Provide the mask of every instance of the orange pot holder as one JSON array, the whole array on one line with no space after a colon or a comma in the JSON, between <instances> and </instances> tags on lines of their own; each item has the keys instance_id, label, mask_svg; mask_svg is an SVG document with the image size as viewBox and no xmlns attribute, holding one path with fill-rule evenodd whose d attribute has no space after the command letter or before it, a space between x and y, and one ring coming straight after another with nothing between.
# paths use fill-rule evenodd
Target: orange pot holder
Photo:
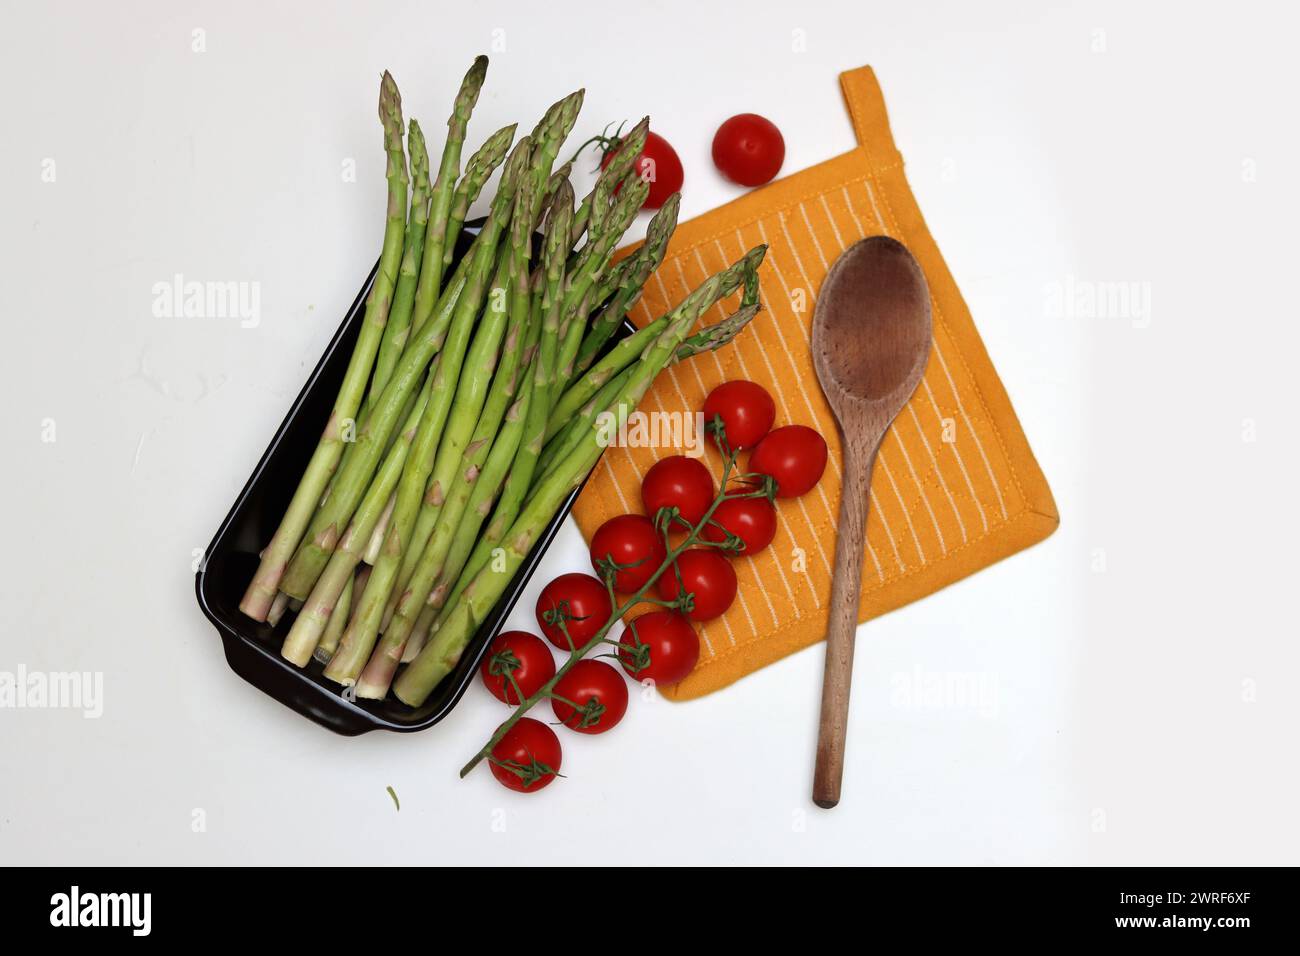
<instances>
[{"instance_id":1,"label":"orange pot holder","mask_svg":"<svg viewBox=\"0 0 1300 956\"><path fill-rule=\"evenodd\" d=\"M745 378L766 386L777 404L777 424L807 424L826 436L831 455L820 485L799 499L778 501L778 536L764 553L734 560L740 588L728 613L700 627L701 658L686 681L662 690L669 699L684 700L710 693L825 636L841 484L841 458L838 428L817 382L810 350L811 318L820 283L839 253L862 237L884 233L905 243L922 266L931 292L934 342L924 379L882 443L873 474L859 621L866 620L916 600L1049 536L1060 522L1053 498L957 287L915 203L889 128L884 102L873 71L866 67L841 74L841 84L859 143L853 151L763 187L678 227L661 268L649 281L631 319L640 326L661 314L707 277L761 242L770 246L760 272L763 310L729 347L678 363L661 375L640 406L646 413L697 411L711 388L730 379ZM665 450L641 447L608 449L572 511L586 539L610 516L640 510L640 479ZM706 461L718 476L721 458L709 442ZM725 313L721 304L702 323L714 323Z\"/></svg>"}]
</instances>

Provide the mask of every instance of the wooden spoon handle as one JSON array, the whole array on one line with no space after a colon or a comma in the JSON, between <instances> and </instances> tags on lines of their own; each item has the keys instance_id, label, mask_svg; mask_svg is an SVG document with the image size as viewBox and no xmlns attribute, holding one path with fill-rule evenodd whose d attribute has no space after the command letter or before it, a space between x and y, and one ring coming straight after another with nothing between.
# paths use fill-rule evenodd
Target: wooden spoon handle
<instances>
[{"instance_id":1,"label":"wooden spoon handle","mask_svg":"<svg viewBox=\"0 0 1300 956\"><path fill-rule=\"evenodd\" d=\"M813 788L813 801L819 807L830 809L838 804L841 791L856 629L858 615L870 478L879 441L870 445L844 434L844 474L827 636L819 734Z\"/></svg>"}]
</instances>

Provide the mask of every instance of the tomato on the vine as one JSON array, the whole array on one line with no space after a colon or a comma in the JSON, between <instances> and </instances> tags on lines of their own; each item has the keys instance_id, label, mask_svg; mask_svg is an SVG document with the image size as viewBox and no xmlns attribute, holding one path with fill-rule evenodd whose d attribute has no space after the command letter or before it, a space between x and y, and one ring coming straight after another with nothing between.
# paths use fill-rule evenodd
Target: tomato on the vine
<instances>
[{"instance_id":1,"label":"tomato on the vine","mask_svg":"<svg viewBox=\"0 0 1300 956\"><path fill-rule=\"evenodd\" d=\"M753 187L767 183L777 175L784 161L785 145L781 131L769 120L755 113L743 113L729 118L718 129L712 142L712 154L715 165L728 178L741 185Z\"/></svg>"},{"instance_id":2,"label":"tomato on the vine","mask_svg":"<svg viewBox=\"0 0 1300 956\"><path fill-rule=\"evenodd\" d=\"M569 728L582 733L597 734L605 732L619 723L626 711L629 697L625 679L610 664L589 658L578 661L562 676L553 689L552 707L557 718Z\"/></svg>"},{"instance_id":3,"label":"tomato on the vine","mask_svg":"<svg viewBox=\"0 0 1300 956\"><path fill-rule=\"evenodd\" d=\"M773 399L763 386L747 380L732 380L719 385L710 392L703 405L703 412L707 428L717 418L721 418L727 445L735 450L753 447L767 434L774 422L776 411Z\"/></svg>"},{"instance_id":4,"label":"tomato on the vine","mask_svg":"<svg viewBox=\"0 0 1300 956\"><path fill-rule=\"evenodd\" d=\"M721 616L734 601L737 590L736 574L730 563L714 548L689 548L676 558L677 574L668 569L656 582L660 597L667 601L675 601L682 592L688 592L693 596L691 609L682 611L692 621L707 621Z\"/></svg>"},{"instance_id":5,"label":"tomato on the vine","mask_svg":"<svg viewBox=\"0 0 1300 956\"><path fill-rule=\"evenodd\" d=\"M665 457L654 464L645 475L642 484L642 499L646 513L653 518L660 508L674 506L678 508L681 516L695 526L702 518L714 500L714 479L707 466L700 461L683 455Z\"/></svg>"},{"instance_id":6,"label":"tomato on the vine","mask_svg":"<svg viewBox=\"0 0 1300 956\"><path fill-rule=\"evenodd\" d=\"M489 760L491 772L498 781L511 790L528 793L535 792L549 785L558 774L563 759L559 739L553 730L543 722L527 717L519 719L493 748Z\"/></svg>"},{"instance_id":7,"label":"tomato on the vine","mask_svg":"<svg viewBox=\"0 0 1300 956\"><path fill-rule=\"evenodd\" d=\"M760 552L773 541L777 528L777 516L775 506L765 497L730 498L720 503L702 533L705 540L716 542L726 541L728 531L740 538L745 545L740 554L751 556Z\"/></svg>"},{"instance_id":8,"label":"tomato on the vine","mask_svg":"<svg viewBox=\"0 0 1300 956\"><path fill-rule=\"evenodd\" d=\"M515 630L501 633L491 643L480 668L481 677L488 690L500 701L512 705L522 703L510 678L511 676L525 700L556 674L556 665L551 649L538 637L528 632Z\"/></svg>"},{"instance_id":9,"label":"tomato on the vine","mask_svg":"<svg viewBox=\"0 0 1300 956\"><path fill-rule=\"evenodd\" d=\"M828 453L825 439L811 428L801 425L788 425L771 431L755 448L748 465L751 471L771 476L777 483L776 496L783 498L798 497L812 489L820 479L826 466Z\"/></svg>"},{"instance_id":10,"label":"tomato on the vine","mask_svg":"<svg viewBox=\"0 0 1300 956\"><path fill-rule=\"evenodd\" d=\"M649 184L649 192L641 208L656 209L662 206L672 194L681 190L684 179L683 167L679 156L668 141L653 131L648 131L646 142L633 167L638 176ZM616 150L612 148L606 151L601 163L602 169L610 163Z\"/></svg>"},{"instance_id":11,"label":"tomato on the vine","mask_svg":"<svg viewBox=\"0 0 1300 956\"><path fill-rule=\"evenodd\" d=\"M678 683L691 673L699 659L700 645L698 636L688 620L677 612L661 609L641 615L626 625L619 642L628 650L619 650L618 657L625 671L636 681L652 680L658 686L669 686Z\"/></svg>"},{"instance_id":12,"label":"tomato on the vine","mask_svg":"<svg viewBox=\"0 0 1300 956\"><path fill-rule=\"evenodd\" d=\"M650 519L642 515L624 514L610 519L600 526L592 537L589 551L592 565L598 576L602 576L602 564L611 561L618 565L614 580L615 590L627 594L634 593L647 583L662 563L666 555L663 538Z\"/></svg>"},{"instance_id":13,"label":"tomato on the vine","mask_svg":"<svg viewBox=\"0 0 1300 956\"><path fill-rule=\"evenodd\" d=\"M613 611L612 605L606 586L599 580L589 575L574 572L561 575L549 583L540 593L536 607L536 618L543 633L551 643L565 651L583 646L606 624ZM560 625L559 617L564 617L564 630Z\"/></svg>"}]
</instances>

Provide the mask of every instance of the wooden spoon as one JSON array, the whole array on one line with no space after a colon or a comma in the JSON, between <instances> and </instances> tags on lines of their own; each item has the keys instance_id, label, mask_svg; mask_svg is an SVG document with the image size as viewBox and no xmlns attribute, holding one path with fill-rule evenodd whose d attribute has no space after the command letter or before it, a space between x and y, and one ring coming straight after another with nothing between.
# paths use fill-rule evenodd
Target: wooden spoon
<instances>
[{"instance_id":1,"label":"wooden spoon","mask_svg":"<svg viewBox=\"0 0 1300 956\"><path fill-rule=\"evenodd\" d=\"M871 472L878 448L892 420L901 411L922 377L931 346L931 317L927 284L918 263L903 244L882 235L861 240L842 253L823 281L813 320L812 343L815 370L842 433L843 483L830 610L813 799L820 808L833 808L840 799Z\"/></svg>"}]
</instances>

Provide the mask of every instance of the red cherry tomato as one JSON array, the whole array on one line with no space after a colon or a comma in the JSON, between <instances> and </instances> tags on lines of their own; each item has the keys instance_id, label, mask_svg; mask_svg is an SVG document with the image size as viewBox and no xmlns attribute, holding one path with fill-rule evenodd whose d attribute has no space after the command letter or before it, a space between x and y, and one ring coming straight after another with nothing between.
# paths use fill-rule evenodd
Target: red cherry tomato
<instances>
[{"instance_id":1,"label":"red cherry tomato","mask_svg":"<svg viewBox=\"0 0 1300 956\"><path fill-rule=\"evenodd\" d=\"M663 539L649 518L641 515L626 514L609 519L593 535L589 551L593 568L600 576L601 572L600 562L611 560L621 566L615 574L615 589L622 593L634 593L647 583L662 563L666 555Z\"/></svg>"},{"instance_id":2,"label":"red cherry tomato","mask_svg":"<svg viewBox=\"0 0 1300 956\"><path fill-rule=\"evenodd\" d=\"M498 781L511 790L528 793L535 792L549 785L560 770L562 759L560 742L554 731L543 722L524 716L507 732L491 751L490 760L491 772Z\"/></svg>"},{"instance_id":3,"label":"red cherry tomato","mask_svg":"<svg viewBox=\"0 0 1300 956\"><path fill-rule=\"evenodd\" d=\"M725 176L738 184L752 187L767 183L777 175L784 161L785 146L782 134L770 120L754 113L744 113L729 118L718 129L713 140L712 153L714 163Z\"/></svg>"},{"instance_id":4,"label":"red cherry tomato","mask_svg":"<svg viewBox=\"0 0 1300 956\"><path fill-rule=\"evenodd\" d=\"M766 497L753 498L734 498L723 501L713 513L711 521L702 532L705 540L719 542L726 540L724 529L739 537L744 543L744 550L738 553L750 556L759 553L769 545L775 536L777 528L777 516L775 507Z\"/></svg>"},{"instance_id":5,"label":"red cherry tomato","mask_svg":"<svg viewBox=\"0 0 1300 956\"><path fill-rule=\"evenodd\" d=\"M619 659L625 671L636 681L652 680L658 686L669 686L679 682L691 673L699 659L700 645L698 636L688 620L680 614L669 610L657 610L642 615L629 624L624 630L619 642L630 650L619 652Z\"/></svg>"},{"instance_id":6,"label":"red cherry tomato","mask_svg":"<svg viewBox=\"0 0 1300 956\"><path fill-rule=\"evenodd\" d=\"M789 425L771 431L756 447L748 464L751 471L772 476L777 482L777 497L788 498L801 496L813 488L821 478L826 465L828 452L825 440L814 429L801 425Z\"/></svg>"},{"instance_id":7,"label":"red cherry tomato","mask_svg":"<svg viewBox=\"0 0 1300 956\"><path fill-rule=\"evenodd\" d=\"M718 418L722 421L727 444L733 449L753 448L768 432L774 421L776 412L775 405L770 395L761 385L745 380L733 380L719 385L710 392L704 403L703 410L706 425Z\"/></svg>"},{"instance_id":8,"label":"red cherry tomato","mask_svg":"<svg viewBox=\"0 0 1300 956\"><path fill-rule=\"evenodd\" d=\"M709 469L701 461L681 455L663 458L650 468L643 479L642 498L645 511L652 519L661 507L676 506L683 517L693 525L698 523L713 502L714 494L714 481Z\"/></svg>"},{"instance_id":9,"label":"red cherry tomato","mask_svg":"<svg viewBox=\"0 0 1300 956\"><path fill-rule=\"evenodd\" d=\"M647 133L645 146L635 162L634 168L638 175L649 184L650 188L641 208L656 209L662 206L672 194L681 190L684 178L683 166L674 148L661 136L652 131ZM603 169L611 160L615 152L611 150L606 152L601 164Z\"/></svg>"},{"instance_id":10,"label":"red cherry tomato","mask_svg":"<svg viewBox=\"0 0 1300 956\"><path fill-rule=\"evenodd\" d=\"M556 666L551 649L539 637L524 631L508 631L497 636L490 645L480 668L480 672L485 685L498 700L514 706L521 702L507 674L511 675L525 699L534 693L556 673Z\"/></svg>"},{"instance_id":11,"label":"red cherry tomato","mask_svg":"<svg viewBox=\"0 0 1300 956\"><path fill-rule=\"evenodd\" d=\"M576 662L555 685L554 692L557 696L578 705L578 709L558 699L552 699L552 707L557 718L573 730L588 734L603 733L619 723L627 709L629 695L625 679L611 666L605 662L589 658Z\"/></svg>"},{"instance_id":12,"label":"red cherry tomato","mask_svg":"<svg viewBox=\"0 0 1300 956\"><path fill-rule=\"evenodd\" d=\"M681 579L670 569L657 580L657 588L661 597L667 601L675 600L682 591L693 594L693 608L686 615L690 620L700 622L717 618L725 612L733 602L737 592L737 579L731 564L713 548L693 548L685 551L677 558L677 566Z\"/></svg>"},{"instance_id":13,"label":"red cherry tomato","mask_svg":"<svg viewBox=\"0 0 1300 956\"><path fill-rule=\"evenodd\" d=\"M604 626L612 613L612 605L605 585L594 577L579 573L569 573L557 577L544 588L539 596L536 608L536 618L543 633L551 643L565 651L571 650L570 638L574 649L583 646ZM563 614L567 616L564 625L568 633L568 639L557 621L549 621L547 616Z\"/></svg>"}]
</instances>

